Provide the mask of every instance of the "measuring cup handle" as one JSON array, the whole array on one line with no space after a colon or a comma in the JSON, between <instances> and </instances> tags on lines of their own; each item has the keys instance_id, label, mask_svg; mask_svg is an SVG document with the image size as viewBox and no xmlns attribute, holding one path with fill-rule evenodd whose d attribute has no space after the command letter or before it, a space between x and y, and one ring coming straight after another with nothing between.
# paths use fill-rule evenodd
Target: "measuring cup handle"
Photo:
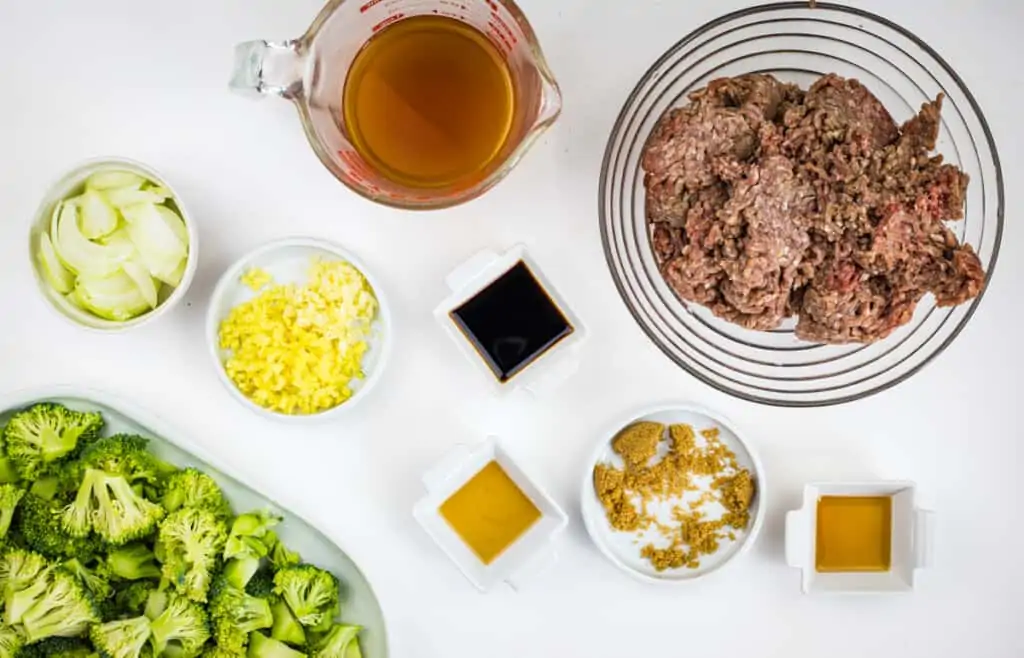
<instances>
[{"instance_id":1,"label":"measuring cup handle","mask_svg":"<svg viewBox=\"0 0 1024 658\"><path fill-rule=\"evenodd\" d=\"M232 90L256 98L266 95L276 95L293 100L302 94L305 54L301 52L297 42L271 42L258 40L238 44L235 49L234 69L229 85Z\"/></svg>"}]
</instances>

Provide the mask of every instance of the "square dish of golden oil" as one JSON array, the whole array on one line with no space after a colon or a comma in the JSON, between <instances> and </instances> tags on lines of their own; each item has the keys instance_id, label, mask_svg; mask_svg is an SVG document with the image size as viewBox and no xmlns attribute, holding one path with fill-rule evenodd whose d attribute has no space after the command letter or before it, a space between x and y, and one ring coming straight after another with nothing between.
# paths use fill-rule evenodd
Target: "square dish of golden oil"
<instances>
[{"instance_id":1,"label":"square dish of golden oil","mask_svg":"<svg viewBox=\"0 0 1024 658\"><path fill-rule=\"evenodd\" d=\"M369 40L354 59L344 85L342 103L344 122L353 145L370 166L393 182L415 188L466 188L485 178L511 132L515 107L513 80L504 56L486 36L468 24L442 16L428 15L407 18L390 25Z\"/></svg>"},{"instance_id":2,"label":"square dish of golden oil","mask_svg":"<svg viewBox=\"0 0 1024 658\"><path fill-rule=\"evenodd\" d=\"M441 505L439 512L461 539L484 564L489 565L542 518L542 512L519 487L497 462L492 460L480 471Z\"/></svg>"},{"instance_id":3,"label":"square dish of golden oil","mask_svg":"<svg viewBox=\"0 0 1024 658\"><path fill-rule=\"evenodd\" d=\"M892 568L892 496L853 496L825 495L818 499L816 515L815 567L818 572L885 572Z\"/></svg>"}]
</instances>

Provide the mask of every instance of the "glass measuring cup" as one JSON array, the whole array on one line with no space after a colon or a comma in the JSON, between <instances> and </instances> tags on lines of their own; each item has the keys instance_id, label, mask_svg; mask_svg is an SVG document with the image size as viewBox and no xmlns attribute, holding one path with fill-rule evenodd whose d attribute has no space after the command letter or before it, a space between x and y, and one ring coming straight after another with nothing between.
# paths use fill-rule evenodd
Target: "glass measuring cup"
<instances>
[{"instance_id":1,"label":"glass measuring cup","mask_svg":"<svg viewBox=\"0 0 1024 658\"><path fill-rule=\"evenodd\" d=\"M233 89L258 95L276 95L296 103L308 141L323 164L345 185L368 199L391 206L408 209L437 209L457 205L483 194L505 177L547 127L553 124L563 107L560 90L548 67L534 33L522 12L511 0L330 0L302 38L282 42L252 41L237 45L234 73L230 84ZM354 148L343 117L342 104L346 76L358 52L371 37L400 20L421 15L445 16L469 25L488 37L504 58L511 72L515 104L511 131L496 157L481 171L472 184L435 188L410 187L381 176Z\"/></svg>"}]
</instances>

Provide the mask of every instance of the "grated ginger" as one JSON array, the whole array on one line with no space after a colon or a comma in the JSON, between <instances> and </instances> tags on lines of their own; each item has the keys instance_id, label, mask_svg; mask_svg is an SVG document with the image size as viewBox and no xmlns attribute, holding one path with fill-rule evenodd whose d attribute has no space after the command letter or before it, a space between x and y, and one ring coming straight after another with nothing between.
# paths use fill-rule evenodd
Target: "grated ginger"
<instances>
[{"instance_id":1,"label":"grated ginger","mask_svg":"<svg viewBox=\"0 0 1024 658\"><path fill-rule=\"evenodd\" d=\"M306 285L275 284L268 273L252 269L242 277L242 282L260 292L256 297L233 308L219 327L219 346L229 354L224 365L228 376L241 392L258 405L273 411L293 415L315 414L342 404L353 395L352 383L365 377L361 362L368 351L371 328L378 311L378 303L371 286L360 271L347 262L313 260Z\"/></svg>"}]
</instances>

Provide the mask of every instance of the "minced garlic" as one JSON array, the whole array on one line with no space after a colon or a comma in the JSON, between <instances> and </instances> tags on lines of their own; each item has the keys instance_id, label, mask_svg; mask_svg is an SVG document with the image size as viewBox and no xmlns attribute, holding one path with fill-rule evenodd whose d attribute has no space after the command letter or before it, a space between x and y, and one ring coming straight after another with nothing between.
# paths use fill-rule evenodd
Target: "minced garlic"
<instances>
[{"instance_id":1,"label":"minced garlic","mask_svg":"<svg viewBox=\"0 0 1024 658\"><path fill-rule=\"evenodd\" d=\"M254 292L258 292L268 285L274 282L271 275L263 269L257 268L251 268L240 278L241 282Z\"/></svg>"},{"instance_id":2,"label":"minced garlic","mask_svg":"<svg viewBox=\"0 0 1024 658\"><path fill-rule=\"evenodd\" d=\"M305 285L275 284L265 272L250 270L243 278L243 283L261 291L256 297L235 307L221 323L219 331L220 347L228 352L225 368L228 376L243 394L260 406L283 414L310 415L338 406L353 396L352 381L364 378L362 361L369 348L371 326L378 310L378 302L370 285L361 272L347 262L314 260L310 267L309 280Z\"/></svg>"}]
</instances>

